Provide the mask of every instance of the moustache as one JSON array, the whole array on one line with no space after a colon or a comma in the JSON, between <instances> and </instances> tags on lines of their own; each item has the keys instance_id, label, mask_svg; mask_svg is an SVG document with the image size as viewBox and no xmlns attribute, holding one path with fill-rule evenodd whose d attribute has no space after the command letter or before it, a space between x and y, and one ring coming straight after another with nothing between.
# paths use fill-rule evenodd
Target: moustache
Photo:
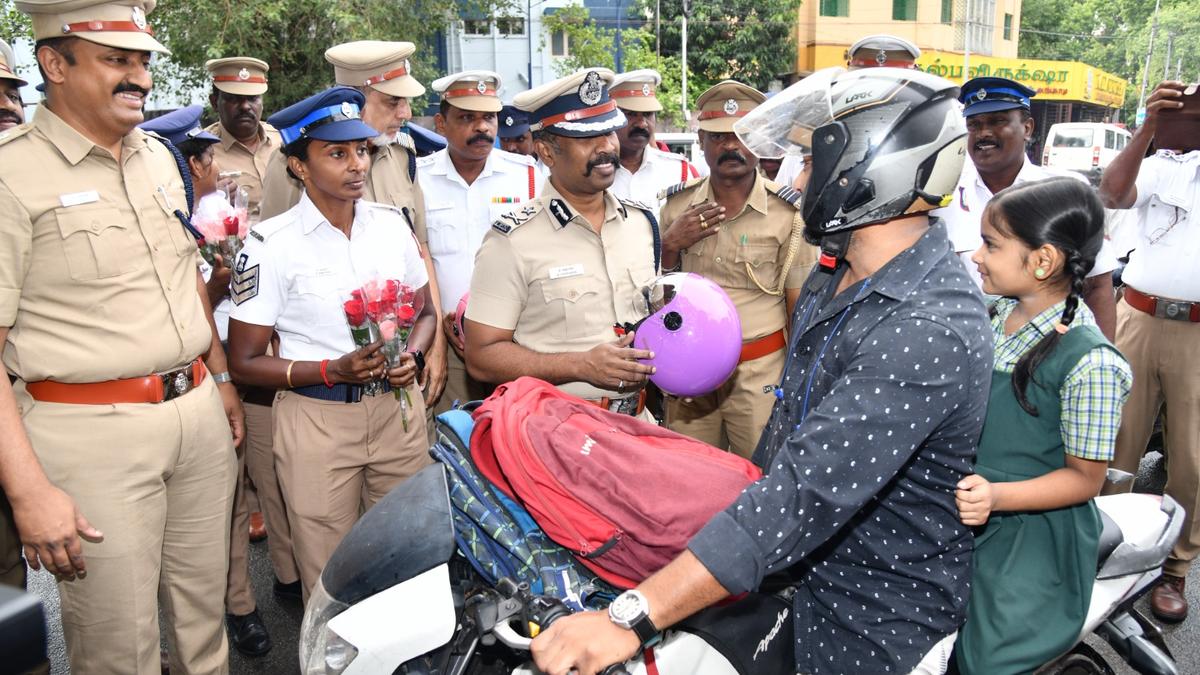
<instances>
[{"instance_id":1,"label":"moustache","mask_svg":"<svg viewBox=\"0 0 1200 675\"><path fill-rule=\"evenodd\" d=\"M635 127L630 129L629 134L628 134L630 138L637 137L641 137L650 138L650 132L647 130L639 127Z\"/></svg>"},{"instance_id":2,"label":"moustache","mask_svg":"<svg viewBox=\"0 0 1200 675\"><path fill-rule=\"evenodd\" d=\"M588 162L587 169L584 175L586 177L590 177L594 168L607 164L612 164L614 168L618 166L619 162L617 155L608 153L602 153L592 160Z\"/></svg>"},{"instance_id":3,"label":"moustache","mask_svg":"<svg viewBox=\"0 0 1200 675\"><path fill-rule=\"evenodd\" d=\"M718 158L717 163L719 164L729 160L734 160L739 162L744 165L747 164L748 161L744 155L737 151L729 151L721 154Z\"/></svg>"},{"instance_id":4,"label":"moustache","mask_svg":"<svg viewBox=\"0 0 1200 675\"><path fill-rule=\"evenodd\" d=\"M140 94L144 97L149 96L150 90L129 82L122 82L115 87L113 91L114 95L127 92L132 92Z\"/></svg>"},{"instance_id":5,"label":"moustache","mask_svg":"<svg viewBox=\"0 0 1200 675\"><path fill-rule=\"evenodd\" d=\"M11 121L16 124L21 124L22 122L20 118L13 112L8 110L0 110L0 122L5 121Z\"/></svg>"},{"instance_id":6,"label":"moustache","mask_svg":"<svg viewBox=\"0 0 1200 675\"><path fill-rule=\"evenodd\" d=\"M485 142L489 144L494 144L494 137L488 134L484 133L480 133L472 136L468 139L467 144L472 144L478 141Z\"/></svg>"}]
</instances>

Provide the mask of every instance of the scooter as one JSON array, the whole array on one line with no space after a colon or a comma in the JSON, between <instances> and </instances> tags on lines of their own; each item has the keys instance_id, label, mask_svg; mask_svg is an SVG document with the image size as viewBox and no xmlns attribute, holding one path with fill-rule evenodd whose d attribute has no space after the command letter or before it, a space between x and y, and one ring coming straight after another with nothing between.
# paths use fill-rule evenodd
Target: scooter
<instances>
[{"instance_id":1,"label":"scooter","mask_svg":"<svg viewBox=\"0 0 1200 675\"><path fill-rule=\"evenodd\" d=\"M457 547L445 468L433 463L393 490L361 519L333 553L309 599L301 630L299 656L305 674L524 675L538 673L530 662L528 648L533 637L569 611L558 599L532 594L529 588L505 578L490 586L455 552ZM1160 630L1131 605L1152 587L1183 524L1184 511L1171 498L1137 493L1097 498L1103 521L1097 578L1088 615L1077 646L1039 672L1048 673L1113 673L1109 664L1082 640L1094 632L1102 637L1138 672L1164 675L1178 672ZM792 591L785 585L746 595L735 602L710 608L663 632L660 640L634 659L605 672L635 675L781 675L794 672Z\"/></svg>"}]
</instances>

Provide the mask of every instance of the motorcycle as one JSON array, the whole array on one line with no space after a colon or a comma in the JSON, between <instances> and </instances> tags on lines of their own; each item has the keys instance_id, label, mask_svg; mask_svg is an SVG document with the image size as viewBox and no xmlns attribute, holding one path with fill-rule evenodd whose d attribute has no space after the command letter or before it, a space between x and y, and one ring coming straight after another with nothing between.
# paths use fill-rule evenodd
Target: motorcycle
<instances>
[{"instance_id":1,"label":"motorcycle","mask_svg":"<svg viewBox=\"0 0 1200 675\"><path fill-rule=\"evenodd\" d=\"M299 652L302 671L307 674L532 675L538 672L529 660L529 644L538 633L571 611L559 599L532 593L527 585L505 578L488 585L458 552L447 477L443 466L435 462L401 484L365 514L334 552L310 597L302 624ZM1177 670L1159 628L1132 605L1153 586L1183 525L1184 511L1169 497L1140 494L1124 494L1096 498L1103 520L1098 568L1088 616L1074 648L1038 672L1056 674L1114 673L1103 657L1082 640L1094 633L1104 639L1140 674L1174 675ZM661 634L659 641L630 662L608 669L606 673L678 675L781 675L794 672L792 592L787 577L769 578L760 591L702 611Z\"/></svg>"}]
</instances>

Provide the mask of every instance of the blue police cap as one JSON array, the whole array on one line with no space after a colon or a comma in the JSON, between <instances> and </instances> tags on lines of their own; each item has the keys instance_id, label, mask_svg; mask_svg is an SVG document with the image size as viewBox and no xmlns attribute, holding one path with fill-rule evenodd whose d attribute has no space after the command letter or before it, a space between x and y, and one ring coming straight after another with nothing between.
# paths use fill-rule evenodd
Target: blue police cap
<instances>
[{"instance_id":1,"label":"blue police cap","mask_svg":"<svg viewBox=\"0 0 1200 675\"><path fill-rule=\"evenodd\" d=\"M609 134L625 126L627 120L610 97L609 91L614 75L611 70L604 68L589 68L518 94L514 98L514 107L529 113L530 130L535 131L545 131L568 137L591 137Z\"/></svg>"},{"instance_id":2,"label":"blue police cap","mask_svg":"<svg viewBox=\"0 0 1200 675\"><path fill-rule=\"evenodd\" d=\"M203 108L199 105L193 105L179 109L144 122L137 126L146 131L156 133L176 145L189 140L207 141L211 143L220 142L218 137L204 130L199 123Z\"/></svg>"},{"instance_id":3,"label":"blue police cap","mask_svg":"<svg viewBox=\"0 0 1200 675\"><path fill-rule=\"evenodd\" d=\"M512 105L505 105L499 114L499 127L498 134L500 138L513 138L521 136L529 132L528 114Z\"/></svg>"},{"instance_id":4,"label":"blue police cap","mask_svg":"<svg viewBox=\"0 0 1200 675\"><path fill-rule=\"evenodd\" d=\"M288 145L303 138L315 139L330 142L339 142L374 138L381 133L361 121L361 109L365 102L364 95L352 87L336 86L309 97L277 112L268 118L268 122L280 132L284 144Z\"/></svg>"},{"instance_id":5,"label":"blue police cap","mask_svg":"<svg viewBox=\"0 0 1200 675\"><path fill-rule=\"evenodd\" d=\"M964 105L964 116L968 117L980 114L1021 108L1020 109L1030 110L1030 98L1036 95L1036 91L1012 80L995 77L978 77L968 81L962 86L959 99Z\"/></svg>"}]
</instances>

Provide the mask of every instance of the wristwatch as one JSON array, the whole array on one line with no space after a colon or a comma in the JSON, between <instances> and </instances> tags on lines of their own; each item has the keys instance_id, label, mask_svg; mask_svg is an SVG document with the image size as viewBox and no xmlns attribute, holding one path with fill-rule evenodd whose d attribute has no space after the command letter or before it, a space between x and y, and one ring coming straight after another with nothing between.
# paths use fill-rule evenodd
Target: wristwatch
<instances>
[{"instance_id":1,"label":"wristwatch","mask_svg":"<svg viewBox=\"0 0 1200 675\"><path fill-rule=\"evenodd\" d=\"M426 366L425 356L422 350L415 350L409 353L411 353L414 359L417 369L418 375L422 373Z\"/></svg>"},{"instance_id":2,"label":"wristwatch","mask_svg":"<svg viewBox=\"0 0 1200 675\"><path fill-rule=\"evenodd\" d=\"M617 626L634 631L643 647L658 635L658 630L649 617L648 603L644 595L636 590L627 590L617 597L609 606L609 618Z\"/></svg>"},{"instance_id":3,"label":"wristwatch","mask_svg":"<svg viewBox=\"0 0 1200 675\"><path fill-rule=\"evenodd\" d=\"M216 384L222 384L227 383L233 381L229 372L222 372L220 373L212 373L212 381Z\"/></svg>"}]
</instances>

